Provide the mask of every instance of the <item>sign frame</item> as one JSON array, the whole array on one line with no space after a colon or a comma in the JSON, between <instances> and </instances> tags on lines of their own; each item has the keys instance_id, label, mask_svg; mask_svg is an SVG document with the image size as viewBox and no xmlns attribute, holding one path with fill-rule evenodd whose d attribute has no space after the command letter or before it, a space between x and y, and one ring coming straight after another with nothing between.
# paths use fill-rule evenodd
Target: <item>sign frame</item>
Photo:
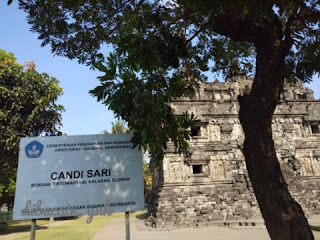
<instances>
[{"instance_id":1,"label":"sign frame","mask_svg":"<svg viewBox=\"0 0 320 240\"><path fill-rule=\"evenodd\" d=\"M144 209L144 196L142 158L142 151L136 148L132 149L131 134L101 134L97 135L63 136L21 138L15 200L12 218L16 220L89 215L89 223L93 216L110 214L116 212L130 212Z\"/></svg>"}]
</instances>

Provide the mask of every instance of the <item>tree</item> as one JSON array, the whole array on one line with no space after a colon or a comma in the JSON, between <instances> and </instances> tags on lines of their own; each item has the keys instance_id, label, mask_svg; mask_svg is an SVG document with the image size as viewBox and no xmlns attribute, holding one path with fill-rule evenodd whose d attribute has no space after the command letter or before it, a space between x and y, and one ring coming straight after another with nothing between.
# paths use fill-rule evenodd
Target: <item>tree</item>
<instances>
[{"instance_id":1,"label":"tree","mask_svg":"<svg viewBox=\"0 0 320 240\"><path fill-rule=\"evenodd\" d=\"M21 137L27 137L44 135L56 135L60 133L58 128L61 124L61 112L65 109L60 105L56 104L57 98L62 95L62 89L58 85L58 80L43 73L41 74L35 71L35 64L31 61L26 63L25 67L17 63L13 54L0 49L0 206L5 203L11 208L13 204L15 189L16 172L18 164L18 156L20 140Z\"/></svg>"},{"instance_id":2,"label":"tree","mask_svg":"<svg viewBox=\"0 0 320 240\"><path fill-rule=\"evenodd\" d=\"M146 158L149 152L144 149L142 155L143 166L144 186L144 191L145 197L148 195L151 190L152 184L152 175L150 170L149 163L147 163ZM112 129L111 133L114 134L119 134L128 133L131 131L127 128L126 128L125 124L126 123L121 120L117 120L114 124L112 121ZM105 134L109 134L110 133L106 130L105 130L101 133Z\"/></svg>"},{"instance_id":3,"label":"tree","mask_svg":"<svg viewBox=\"0 0 320 240\"><path fill-rule=\"evenodd\" d=\"M147 202L148 197L150 192L151 192L152 188L152 173L150 167L150 163L146 161L146 156L147 158L148 153L147 151L143 151L143 157L142 155L143 163L143 167L144 185L144 189L145 201Z\"/></svg>"},{"instance_id":4,"label":"tree","mask_svg":"<svg viewBox=\"0 0 320 240\"><path fill-rule=\"evenodd\" d=\"M315 0L284 0L264 1L232 0L228 1L154 0L129 0L101 1L86 0L78 1L34 1L20 1L20 7L28 13L28 21L32 26L32 31L38 32L43 45L50 44L54 53L77 60L101 71L105 74L100 78L101 84L90 92L115 112L116 116L125 120L134 133L133 142L144 146L149 145L151 154L158 159L162 158L166 143L170 140L175 144L177 152L188 153L189 126L195 124L195 118L187 113L175 118L168 104L172 98L176 98L189 94L199 81L206 80L203 71L212 70L226 75L238 69L247 73L255 74L251 92L238 97L240 105L239 118L245 134L244 153L251 182L269 233L272 239L314 239L308 223L301 208L290 195L280 169L272 137L271 123L273 114L283 87L284 79L295 82L296 78L309 82L313 74L320 72L320 41L319 35L320 3ZM103 54L105 44L112 44L114 51L107 57Z\"/></svg>"},{"instance_id":5,"label":"tree","mask_svg":"<svg viewBox=\"0 0 320 240\"><path fill-rule=\"evenodd\" d=\"M120 120L117 120L114 124L112 121L112 127L111 134L119 134L128 133L129 131L128 127L127 129L124 122ZM109 134L110 133L106 130L105 130L101 133L105 134Z\"/></svg>"}]
</instances>

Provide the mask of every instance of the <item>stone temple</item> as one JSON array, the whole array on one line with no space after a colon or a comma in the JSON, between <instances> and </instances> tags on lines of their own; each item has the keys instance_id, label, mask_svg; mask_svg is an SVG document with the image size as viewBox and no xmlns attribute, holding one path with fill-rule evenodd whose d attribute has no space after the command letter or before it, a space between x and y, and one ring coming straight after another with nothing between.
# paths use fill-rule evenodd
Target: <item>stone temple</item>
<instances>
[{"instance_id":1,"label":"stone temple","mask_svg":"<svg viewBox=\"0 0 320 240\"><path fill-rule=\"evenodd\" d=\"M149 207L148 214L156 223L158 227L177 227L207 225L214 222L255 218L262 217L249 179L242 151L244 136L238 117L239 105L236 96L250 92L252 79L245 77L232 77L223 82L201 83L194 96L190 98L177 99L169 103L177 116L186 111L194 113L200 121L199 125L191 129L192 137L189 143L193 155L188 158L175 153L173 145L169 145L162 163L157 166L151 163L153 170L153 185L148 202ZM292 84L286 83L279 104L276 109L273 119L273 136L282 171L292 195L302 207L307 217L311 217L320 213L320 101L314 99L312 90L305 87L300 83Z\"/></svg>"}]
</instances>

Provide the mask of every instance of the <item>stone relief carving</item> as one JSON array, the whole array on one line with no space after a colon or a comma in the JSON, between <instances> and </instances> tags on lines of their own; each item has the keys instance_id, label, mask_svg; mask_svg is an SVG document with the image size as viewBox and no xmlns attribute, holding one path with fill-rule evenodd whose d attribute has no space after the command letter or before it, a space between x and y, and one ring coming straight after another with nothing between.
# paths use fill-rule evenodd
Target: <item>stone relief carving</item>
<instances>
[{"instance_id":1,"label":"stone relief carving","mask_svg":"<svg viewBox=\"0 0 320 240\"><path fill-rule=\"evenodd\" d=\"M163 163L163 170L156 171L157 182L163 183L160 178L164 176L166 187L161 190L171 201L166 201L163 197L159 198L160 204L154 208L171 213L178 203L182 193L185 192L186 199L193 196L197 199L204 198L204 204L215 202L216 188L223 186L223 190L220 195L227 194L226 189L231 196L236 196L236 198L228 197L229 201L223 202L224 206L232 208L234 204L240 204L239 208L243 210L243 202L239 203L238 195L242 197L249 192L253 196L250 188L245 161L242 151L244 143L240 140L244 138L242 128L238 118L239 105L237 101L237 95L250 90L251 81L234 79L234 81L219 82L200 84L200 95L192 101L180 99L171 103L176 115L180 114L186 111L194 113L201 122L201 137L201 141L190 141L190 148L193 156L187 158L181 157L174 153L174 147L167 148ZM312 93L307 93L307 99L304 99L306 90L295 92L290 86L285 84L281 100L273 117L272 127L274 140L277 151L277 156L284 174L288 180L288 185L292 184L294 193L306 202L305 206L314 206L314 199L318 199L318 190L313 192L314 187L313 182L318 183L320 176L320 134L313 133L309 122L320 121L320 101L313 100ZM193 209L195 202L191 202L189 207L190 215L186 210L186 222L193 216L197 218ZM171 198L173 192L169 187L174 190L179 189L177 196L173 202ZM169 215L159 214L157 219L161 220L161 216L165 216L166 223ZM208 190L199 191L200 188L206 189L213 186L208 193L204 194ZM319 211L320 207L312 207L312 211ZM207 136L202 131L207 129ZM194 165L202 166L197 169ZM196 189L191 196L192 189ZM203 124L209 123L206 128ZM199 215L202 220L204 217Z\"/></svg>"},{"instance_id":2,"label":"stone relief carving","mask_svg":"<svg viewBox=\"0 0 320 240\"><path fill-rule=\"evenodd\" d=\"M173 181L181 180L182 178L181 163L178 163L174 162L176 163L171 163L170 168L171 172L170 170L170 180Z\"/></svg>"},{"instance_id":3,"label":"stone relief carving","mask_svg":"<svg viewBox=\"0 0 320 240\"><path fill-rule=\"evenodd\" d=\"M239 85L238 82L235 82L231 85L233 85L234 97L234 99L237 99L237 97L240 93Z\"/></svg>"},{"instance_id":4,"label":"stone relief carving","mask_svg":"<svg viewBox=\"0 0 320 240\"><path fill-rule=\"evenodd\" d=\"M233 125L229 124L223 124L220 126L221 132L222 132L226 134L230 134L231 133L233 129Z\"/></svg>"},{"instance_id":5,"label":"stone relief carving","mask_svg":"<svg viewBox=\"0 0 320 240\"><path fill-rule=\"evenodd\" d=\"M239 104L234 102L232 103L231 104L229 108L229 112L232 113L237 114L239 110Z\"/></svg>"},{"instance_id":6,"label":"stone relief carving","mask_svg":"<svg viewBox=\"0 0 320 240\"><path fill-rule=\"evenodd\" d=\"M209 125L210 135L210 141L221 141L221 137L220 128L218 125Z\"/></svg>"},{"instance_id":7,"label":"stone relief carving","mask_svg":"<svg viewBox=\"0 0 320 240\"><path fill-rule=\"evenodd\" d=\"M231 135L231 140L236 140L240 138L243 139L243 133L242 126L239 124L234 124L233 129Z\"/></svg>"},{"instance_id":8,"label":"stone relief carving","mask_svg":"<svg viewBox=\"0 0 320 240\"><path fill-rule=\"evenodd\" d=\"M222 99L221 92L219 91L214 91L213 100L218 101Z\"/></svg>"},{"instance_id":9,"label":"stone relief carving","mask_svg":"<svg viewBox=\"0 0 320 240\"><path fill-rule=\"evenodd\" d=\"M320 164L319 157L315 156L310 156L304 155L299 158L301 162L301 163L302 176L320 176Z\"/></svg>"},{"instance_id":10,"label":"stone relief carving","mask_svg":"<svg viewBox=\"0 0 320 240\"><path fill-rule=\"evenodd\" d=\"M283 135L283 129L281 123L280 125L278 121L273 121L272 127L273 131L273 135L276 136L282 137Z\"/></svg>"},{"instance_id":11,"label":"stone relief carving","mask_svg":"<svg viewBox=\"0 0 320 240\"><path fill-rule=\"evenodd\" d=\"M313 162L312 160L313 165L314 175L316 176L320 176L320 159L318 158L313 158Z\"/></svg>"},{"instance_id":12,"label":"stone relief carving","mask_svg":"<svg viewBox=\"0 0 320 240\"><path fill-rule=\"evenodd\" d=\"M313 165L314 173L316 176L320 176L320 153L319 149L315 150L314 149L312 156L312 161Z\"/></svg>"},{"instance_id":13,"label":"stone relief carving","mask_svg":"<svg viewBox=\"0 0 320 240\"><path fill-rule=\"evenodd\" d=\"M203 138L207 138L208 136L208 126L206 125L202 126L201 125L200 130L201 134L200 134Z\"/></svg>"},{"instance_id":14,"label":"stone relief carving","mask_svg":"<svg viewBox=\"0 0 320 240\"><path fill-rule=\"evenodd\" d=\"M243 133L242 128L238 119L234 118L235 119L211 119L210 118L208 127L209 131L210 141L221 141L222 139L227 140L237 140L240 136L241 140L243 137Z\"/></svg>"},{"instance_id":15,"label":"stone relief carving","mask_svg":"<svg viewBox=\"0 0 320 240\"><path fill-rule=\"evenodd\" d=\"M225 170L223 161L214 161L212 162L213 174L213 178L216 180L225 180L226 178Z\"/></svg>"},{"instance_id":16,"label":"stone relief carving","mask_svg":"<svg viewBox=\"0 0 320 240\"><path fill-rule=\"evenodd\" d=\"M202 149L196 149L198 150L193 150L193 154L192 154L191 158L189 158L185 159L189 162L194 161L192 160L199 161L205 161L207 160L207 156L203 153L204 152L200 150Z\"/></svg>"}]
</instances>

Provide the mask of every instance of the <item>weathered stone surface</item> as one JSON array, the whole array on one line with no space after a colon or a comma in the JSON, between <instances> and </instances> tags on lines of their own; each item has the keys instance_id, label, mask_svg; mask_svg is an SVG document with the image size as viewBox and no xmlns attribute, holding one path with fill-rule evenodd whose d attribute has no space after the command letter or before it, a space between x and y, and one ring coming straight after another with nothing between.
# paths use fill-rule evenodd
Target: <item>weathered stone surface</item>
<instances>
[{"instance_id":1,"label":"weathered stone surface","mask_svg":"<svg viewBox=\"0 0 320 240\"><path fill-rule=\"evenodd\" d=\"M190 158L175 154L173 145L169 145L161 166L154 167L153 188L149 197L149 215L155 217L158 227L187 226L197 226L215 221L230 220L238 220L261 216L259 209L246 168L242 148L244 137L238 117L239 105L237 101L237 95L250 91L252 79L238 77L234 77L222 82L204 83L200 85L194 98L178 99L172 102L171 106L177 115L181 114L186 111L193 112L201 122L196 130L197 136L193 136L189 143L193 154ZM276 109L273 120L273 133L276 151L283 173L292 195L301 205L307 216L312 216L320 213L320 100L314 100L312 91L299 83L294 86L286 84L279 104Z\"/></svg>"}]
</instances>

